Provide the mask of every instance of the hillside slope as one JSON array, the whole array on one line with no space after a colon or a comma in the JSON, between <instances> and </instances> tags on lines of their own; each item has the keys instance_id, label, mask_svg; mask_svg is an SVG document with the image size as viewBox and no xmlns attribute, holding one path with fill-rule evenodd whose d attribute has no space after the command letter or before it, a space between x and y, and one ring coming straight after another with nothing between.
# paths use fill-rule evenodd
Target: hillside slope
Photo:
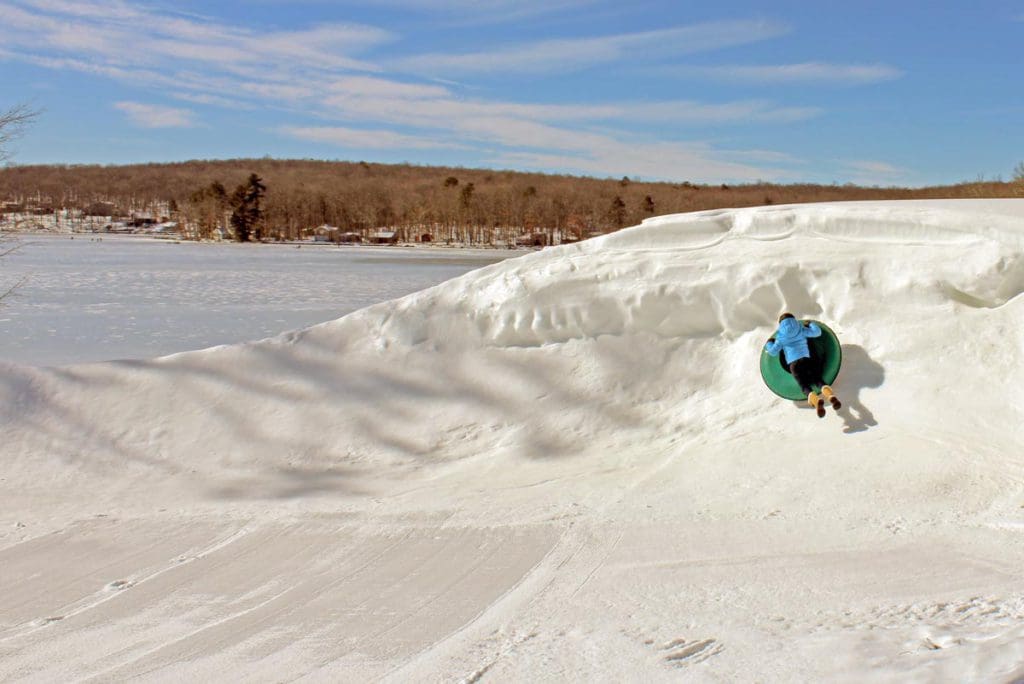
<instances>
[{"instance_id":1,"label":"hillside slope","mask_svg":"<svg viewBox=\"0 0 1024 684\"><path fill-rule=\"evenodd\" d=\"M55 368L5 367L0 383L5 472L0 484L0 594L13 598L0 608L0 679L240 677L256 681L303 679L673 681L684 672L691 681L1008 681L1024 676L1024 406L1024 200L845 203L724 210L661 217L605 237L495 264L418 293L277 338L156 359ZM784 310L829 322L843 343L844 365L835 386L846 407L823 420L761 387L757 352Z\"/></svg>"}]
</instances>

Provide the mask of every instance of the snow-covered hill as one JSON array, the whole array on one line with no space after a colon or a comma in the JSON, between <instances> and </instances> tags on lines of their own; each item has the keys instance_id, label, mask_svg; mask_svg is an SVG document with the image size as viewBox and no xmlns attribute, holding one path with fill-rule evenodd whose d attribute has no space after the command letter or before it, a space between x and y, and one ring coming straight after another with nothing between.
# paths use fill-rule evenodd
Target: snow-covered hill
<instances>
[{"instance_id":1,"label":"snow-covered hill","mask_svg":"<svg viewBox=\"0 0 1024 684\"><path fill-rule=\"evenodd\" d=\"M155 359L57 368L4 367L0 383L3 468L0 490L0 678L143 680L482 681L910 681L1014 681L1024 673L1024 343L1024 199L780 206L660 217L609 236L495 264L421 292L278 338ZM835 388L846 407L820 421L805 407L777 399L759 382L757 353L782 310L827 321L843 340L844 364Z\"/></svg>"}]
</instances>

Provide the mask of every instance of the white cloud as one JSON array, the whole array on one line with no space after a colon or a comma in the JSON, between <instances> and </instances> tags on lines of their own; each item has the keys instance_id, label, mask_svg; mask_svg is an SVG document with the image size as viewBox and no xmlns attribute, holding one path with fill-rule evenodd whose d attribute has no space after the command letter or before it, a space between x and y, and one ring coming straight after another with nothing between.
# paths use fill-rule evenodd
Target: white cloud
<instances>
[{"instance_id":1,"label":"white cloud","mask_svg":"<svg viewBox=\"0 0 1024 684\"><path fill-rule=\"evenodd\" d=\"M843 163L844 167L850 175L849 181L864 185L891 185L901 181L906 181L911 174L911 170L893 165L886 162L871 160L854 160Z\"/></svg>"},{"instance_id":2,"label":"white cloud","mask_svg":"<svg viewBox=\"0 0 1024 684\"><path fill-rule=\"evenodd\" d=\"M450 143L426 137L407 135L388 130L374 130L339 127L310 127L284 126L279 129L281 133L302 140L330 144L348 148L365 149L418 149L463 147L455 143Z\"/></svg>"},{"instance_id":3,"label":"white cloud","mask_svg":"<svg viewBox=\"0 0 1024 684\"><path fill-rule=\"evenodd\" d=\"M186 128L195 126L194 114L191 110L133 102L124 101L115 103L114 107L125 113L134 125L145 128Z\"/></svg>"},{"instance_id":4,"label":"white cloud","mask_svg":"<svg viewBox=\"0 0 1024 684\"><path fill-rule=\"evenodd\" d=\"M326 87L327 96L322 100L327 115L369 119L397 124L424 126L446 126L449 122L480 118L498 118L537 121L597 121L666 122L688 125L711 123L781 123L805 120L819 115L821 110L811 107L781 107L765 100L707 103L681 100L646 103L635 102L562 105L530 104L457 98L449 89L438 86L422 86L366 77L338 79Z\"/></svg>"},{"instance_id":5,"label":"white cloud","mask_svg":"<svg viewBox=\"0 0 1024 684\"><path fill-rule=\"evenodd\" d=\"M846 167L856 170L874 173L897 174L904 173L905 169L895 166L885 162L865 160L851 161L846 163Z\"/></svg>"},{"instance_id":6,"label":"white cloud","mask_svg":"<svg viewBox=\"0 0 1024 684\"><path fill-rule=\"evenodd\" d=\"M252 65L271 66L285 62L293 69L347 69L361 71L377 71L377 66L350 56L394 39L393 33L378 28L353 24L320 24L304 30L259 32L234 26L163 13L118 1L103 4L68 2L64 0L20 0L22 6L0 4L0 38L5 44L19 47L29 55L38 55L45 50L51 55L88 54L111 65L140 67L161 64L168 68L177 68L183 61L203 64L206 68L221 69L228 65Z\"/></svg>"},{"instance_id":7,"label":"white cloud","mask_svg":"<svg viewBox=\"0 0 1024 684\"><path fill-rule=\"evenodd\" d=\"M226 109L254 110L255 106L251 104L220 96L200 93L174 92L169 93L171 97L188 102L205 105L210 105Z\"/></svg>"},{"instance_id":8,"label":"white cloud","mask_svg":"<svg viewBox=\"0 0 1024 684\"><path fill-rule=\"evenodd\" d=\"M679 129L707 124L789 123L820 115L818 108L786 106L766 100L711 102L683 100L548 104L464 96L461 86L383 75L378 66L360 60L361 52L395 38L391 33L370 27L342 24L319 24L302 31L261 32L204 18L155 11L151 6L122 1L12 0L0 9L0 57L105 77L196 104L231 109L273 109L295 114L289 124L271 129L280 135L321 144L360 149L465 149L503 164L518 161L536 168L566 169L599 174L627 173L649 177L740 180L779 177L792 160L763 151L723 150L707 145L679 141ZM712 23L598 38L549 41L526 46L540 60L568 60L576 52L578 65L643 57L647 60L753 41L781 34L786 28L770 21ZM124 101L116 105L135 125L149 127L198 126L193 110ZM628 131L670 124L676 141ZM513 3L498 3L493 8L511 8ZM490 53L494 60L506 53Z\"/></svg>"},{"instance_id":9,"label":"white cloud","mask_svg":"<svg viewBox=\"0 0 1024 684\"><path fill-rule=\"evenodd\" d=\"M328 85L328 91L345 95L354 95L366 97L378 97L407 99L411 100L444 97L451 95L451 91L443 86L416 84L412 84L379 78L359 76L352 76L336 79Z\"/></svg>"},{"instance_id":10,"label":"white cloud","mask_svg":"<svg viewBox=\"0 0 1024 684\"><path fill-rule=\"evenodd\" d=\"M670 56L702 52L760 41L785 34L789 29L778 22L749 20L714 22L650 31L600 37L551 40L507 46L493 50L461 54L426 54L399 60L394 65L412 72L448 75L455 73L497 73L518 72L542 73L571 71L628 58L649 60Z\"/></svg>"},{"instance_id":11,"label":"white cloud","mask_svg":"<svg viewBox=\"0 0 1024 684\"><path fill-rule=\"evenodd\" d=\"M573 172L601 176L625 175L650 179L684 179L696 182L742 182L760 179L781 179L787 176L785 171L723 160L717 151L696 146L658 143L634 144L610 140L600 146L573 154L537 152L509 152L492 158L494 164L525 167L541 171Z\"/></svg>"},{"instance_id":12,"label":"white cloud","mask_svg":"<svg viewBox=\"0 0 1024 684\"><path fill-rule=\"evenodd\" d=\"M142 16L140 12L120 0L109 0L105 2L92 2L84 0L76 0L72 2L67 0L22 0L23 4L41 10L53 13L84 17L124 19L136 19Z\"/></svg>"},{"instance_id":13,"label":"white cloud","mask_svg":"<svg viewBox=\"0 0 1024 684\"><path fill-rule=\"evenodd\" d=\"M794 64L750 66L673 67L665 71L684 76L693 76L734 82L775 84L786 83L816 83L836 85L859 85L897 79L905 75L899 69L883 64L852 65L832 64L817 62L807 62Z\"/></svg>"},{"instance_id":14,"label":"white cloud","mask_svg":"<svg viewBox=\"0 0 1024 684\"><path fill-rule=\"evenodd\" d=\"M435 132L426 135L408 136L384 130L366 130L338 127L285 127L282 132L302 139L354 148L420 149L436 147L462 147L491 150L489 160L502 165L520 165L540 170L559 170L601 175L627 174L654 178L703 180L724 179L739 181L785 177L786 172L776 166L766 167L760 164L791 164L797 161L785 155L759 150L720 151L701 143L686 143L651 140L613 131L590 131L576 126L568 128L516 116L482 116L475 112L462 116L453 108L449 117L423 118L408 110L395 110L391 119L401 119L400 125L415 125Z\"/></svg>"},{"instance_id":15,"label":"white cloud","mask_svg":"<svg viewBox=\"0 0 1024 684\"><path fill-rule=\"evenodd\" d=\"M347 4L400 8L413 12L432 15L436 18L445 19L447 24L462 25L499 23L576 10L596 4L598 0L347 0ZM263 2L273 2L284 4L290 0L259 0ZM325 3L331 0L320 0Z\"/></svg>"}]
</instances>

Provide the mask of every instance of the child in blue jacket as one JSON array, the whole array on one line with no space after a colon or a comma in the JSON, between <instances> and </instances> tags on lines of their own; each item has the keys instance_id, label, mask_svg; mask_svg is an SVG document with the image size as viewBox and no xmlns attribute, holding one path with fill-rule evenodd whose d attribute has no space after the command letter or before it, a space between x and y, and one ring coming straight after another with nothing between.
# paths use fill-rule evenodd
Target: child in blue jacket
<instances>
[{"instance_id":1,"label":"child in blue jacket","mask_svg":"<svg viewBox=\"0 0 1024 684\"><path fill-rule=\"evenodd\" d=\"M821 335L821 328L815 322L801 323L790 313L784 313L779 320L779 329L766 343L765 349L771 356L777 357L782 351L790 372L805 394L811 407L815 408L819 417L824 417L825 413L824 401L828 400L836 411L842 405L829 386L823 383L818 366L813 362L807 340ZM813 390L815 386L820 387L821 397Z\"/></svg>"}]
</instances>

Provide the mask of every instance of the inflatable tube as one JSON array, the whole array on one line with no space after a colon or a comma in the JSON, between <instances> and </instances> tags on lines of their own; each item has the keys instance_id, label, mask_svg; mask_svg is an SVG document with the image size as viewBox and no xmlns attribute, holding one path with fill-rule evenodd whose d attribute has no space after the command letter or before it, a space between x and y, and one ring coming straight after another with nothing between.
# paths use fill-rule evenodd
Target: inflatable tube
<instances>
[{"instance_id":1,"label":"inflatable tube","mask_svg":"<svg viewBox=\"0 0 1024 684\"><path fill-rule=\"evenodd\" d=\"M807 339L812 360L819 365L823 382L830 385L834 382L839 372L842 360L842 352L840 343L834 332L826 325L818 321L813 321L821 328L822 333L819 337ZM777 357L773 357L762 347L760 362L760 369L763 381L770 390L782 398L794 400L805 400L806 396L801 390L787 368L783 352Z\"/></svg>"}]
</instances>

